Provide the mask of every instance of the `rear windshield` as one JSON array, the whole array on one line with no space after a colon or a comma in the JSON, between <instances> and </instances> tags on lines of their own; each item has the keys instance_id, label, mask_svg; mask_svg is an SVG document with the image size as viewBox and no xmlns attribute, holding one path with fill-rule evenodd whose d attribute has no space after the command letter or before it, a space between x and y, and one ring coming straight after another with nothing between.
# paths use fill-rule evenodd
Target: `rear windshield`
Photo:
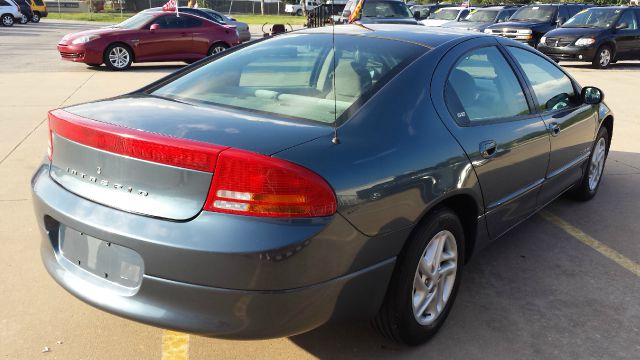
<instances>
[{"instance_id":1,"label":"rear windshield","mask_svg":"<svg viewBox=\"0 0 640 360\"><path fill-rule=\"evenodd\" d=\"M429 19L444 20L455 20L461 10L455 9L450 9L442 8L435 11L430 14Z\"/></svg>"},{"instance_id":2,"label":"rear windshield","mask_svg":"<svg viewBox=\"0 0 640 360\"><path fill-rule=\"evenodd\" d=\"M402 42L357 36L335 35L336 52L332 49L332 34L292 34L263 41L232 52L188 73L153 91L153 95L190 102L196 102L230 107L328 123L332 123L353 106L352 110L373 93L405 66L426 51L426 47ZM336 63L334 71L334 56Z\"/></svg>"},{"instance_id":3,"label":"rear windshield","mask_svg":"<svg viewBox=\"0 0 640 360\"><path fill-rule=\"evenodd\" d=\"M477 22L493 22L498 14L498 10L472 10L470 14L462 21Z\"/></svg>"},{"instance_id":4,"label":"rear windshield","mask_svg":"<svg viewBox=\"0 0 640 360\"><path fill-rule=\"evenodd\" d=\"M365 1L363 7L362 13L362 17L369 18L412 18L412 14L406 4L400 1Z\"/></svg>"},{"instance_id":5,"label":"rear windshield","mask_svg":"<svg viewBox=\"0 0 640 360\"><path fill-rule=\"evenodd\" d=\"M569 28L609 28L613 26L619 18L622 11L621 9L591 8L589 8L580 12L563 24L562 27Z\"/></svg>"},{"instance_id":6,"label":"rear windshield","mask_svg":"<svg viewBox=\"0 0 640 360\"><path fill-rule=\"evenodd\" d=\"M556 12L556 7L552 6L527 6L521 8L517 11L514 14L510 19L510 21L522 21L545 22L550 22L553 18Z\"/></svg>"}]
</instances>

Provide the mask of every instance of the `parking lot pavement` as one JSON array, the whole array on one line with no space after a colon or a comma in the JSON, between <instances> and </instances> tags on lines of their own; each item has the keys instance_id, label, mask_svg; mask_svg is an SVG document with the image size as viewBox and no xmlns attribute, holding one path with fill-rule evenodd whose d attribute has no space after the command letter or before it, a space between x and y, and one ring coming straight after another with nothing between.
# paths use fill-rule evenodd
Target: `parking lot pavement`
<instances>
[{"instance_id":1,"label":"parking lot pavement","mask_svg":"<svg viewBox=\"0 0 640 360\"><path fill-rule=\"evenodd\" d=\"M179 68L179 64L134 66L133 71L118 73L92 70L80 64L65 63L59 60L54 45L60 36L86 25L44 21L39 24L15 27L0 32L0 124L3 130L0 140L0 209L0 237L3 247L0 258L0 357L10 359L159 359L170 353L188 355L190 359L235 358L371 358L488 359L639 359L640 352L640 278L634 270L640 262L640 185L640 118L636 116L640 78L640 63L617 64L609 71L590 70L586 64L564 64L581 83L598 86L604 90L607 103L616 113L614 138L600 192L593 201L579 204L561 197L547 208L547 212L563 222L549 221L550 217L537 215L485 249L467 265L457 301L441 332L427 345L410 349L391 343L377 335L366 323L328 325L309 333L282 339L238 342L175 334L115 317L86 305L68 294L52 281L40 263L39 236L33 217L29 189L30 176L46 151L46 110L59 106L111 96L133 90ZM628 262L615 262L616 256L620 256Z\"/></svg>"}]
</instances>

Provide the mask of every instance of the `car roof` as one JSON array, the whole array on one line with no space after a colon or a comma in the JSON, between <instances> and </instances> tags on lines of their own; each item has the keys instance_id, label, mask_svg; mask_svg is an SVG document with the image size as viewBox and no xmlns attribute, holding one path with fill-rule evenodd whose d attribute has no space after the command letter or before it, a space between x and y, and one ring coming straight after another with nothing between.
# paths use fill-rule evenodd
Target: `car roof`
<instances>
[{"instance_id":1,"label":"car roof","mask_svg":"<svg viewBox=\"0 0 640 360\"><path fill-rule=\"evenodd\" d=\"M333 27L329 26L298 30L294 33L325 34L330 34L335 32L336 35L352 35L386 39L407 42L416 43L429 48L434 48L452 40L467 38L482 37L489 37L492 35L487 35L462 31L458 29L444 28L430 28L418 25L394 24L366 24L366 26L361 24L351 24L349 25L341 25Z\"/></svg>"}]
</instances>

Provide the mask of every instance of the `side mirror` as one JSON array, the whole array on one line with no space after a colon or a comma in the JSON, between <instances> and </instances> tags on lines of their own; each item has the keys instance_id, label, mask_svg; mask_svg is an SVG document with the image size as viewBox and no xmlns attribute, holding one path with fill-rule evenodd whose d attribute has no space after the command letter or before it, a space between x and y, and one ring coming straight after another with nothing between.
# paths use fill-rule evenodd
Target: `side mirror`
<instances>
[{"instance_id":1,"label":"side mirror","mask_svg":"<svg viewBox=\"0 0 640 360\"><path fill-rule=\"evenodd\" d=\"M559 26L563 25L566 21L566 18L564 17L558 17L556 21L557 25Z\"/></svg>"},{"instance_id":2,"label":"side mirror","mask_svg":"<svg viewBox=\"0 0 640 360\"><path fill-rule=\"evenodd\" d=\"M590 86L582 88L581 95L582 99L585 104L597 104L601 103L604 99L604 93L598 88Z\"/></svg>"},{"instance_id":3,"label":"side mirror","mask_svg":"<svg viewBox=\"0 0 640 360\"><path fill-rule=\"evenodd\" d=\"M342 16L346 18L350 17L351 13L351 11L347 9L346 9L342 12Z\"/></svg>"},{"instance_id":4,"label":"side mirror","mask_svg":"<svg viewBox=\"0 0 640 360\"><path fill-rule=\"evenodd\" d=\"M414 19L417 20L421 20L421 15L420 11L415 11L413 14Z\"/></svg>"},{"instance_id":5,"label":"side mirror","mask_svg":"<svg viewBox=\"0 0 640 360\"><path fill-rule=\"evenodd\" d=\"M161 27L160 26L159 24L152 24L150 27L150 31L153 32L154 32Z\"/></svg>"},{"instance_id":6,"label":"side mirror","mask_svg":"<svg viewBox=\"0 0 640 360\"><path fill-rule=\"evenodd\" d=\"M620 30L627 29L629 27L627 23L626 22L622 22L622 23L617 24L615 28L616 30Z\"/></svg>"}]
</instances>

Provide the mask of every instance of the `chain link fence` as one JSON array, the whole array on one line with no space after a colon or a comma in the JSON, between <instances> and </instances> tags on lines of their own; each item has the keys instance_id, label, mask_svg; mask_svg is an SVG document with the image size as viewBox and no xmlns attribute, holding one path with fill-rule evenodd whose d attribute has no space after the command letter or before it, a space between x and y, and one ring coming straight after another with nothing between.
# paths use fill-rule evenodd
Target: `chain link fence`
<instances>
[{"instance_id":1,"label":"chain link fence","mask_svg":"<svg viewBox=\"0 0 640 360\"><path fill-rule=\"evenodd\" d=\"M58 12L95 13L105 11L113 11L138 12L150 8L161 7L169 0L90 0L72 1L69 0L65 1L45 1L46 4L50 11ZM261 3L259 0L255 1L239 0L198 0L198 6L203 7L210 8L223 13L250 14L261 14ZM284 15L285 4L290 1L264 0L264 15ZM179 6L187 6L187 0L179 0Z\"/></svg>"}]
</instances>

